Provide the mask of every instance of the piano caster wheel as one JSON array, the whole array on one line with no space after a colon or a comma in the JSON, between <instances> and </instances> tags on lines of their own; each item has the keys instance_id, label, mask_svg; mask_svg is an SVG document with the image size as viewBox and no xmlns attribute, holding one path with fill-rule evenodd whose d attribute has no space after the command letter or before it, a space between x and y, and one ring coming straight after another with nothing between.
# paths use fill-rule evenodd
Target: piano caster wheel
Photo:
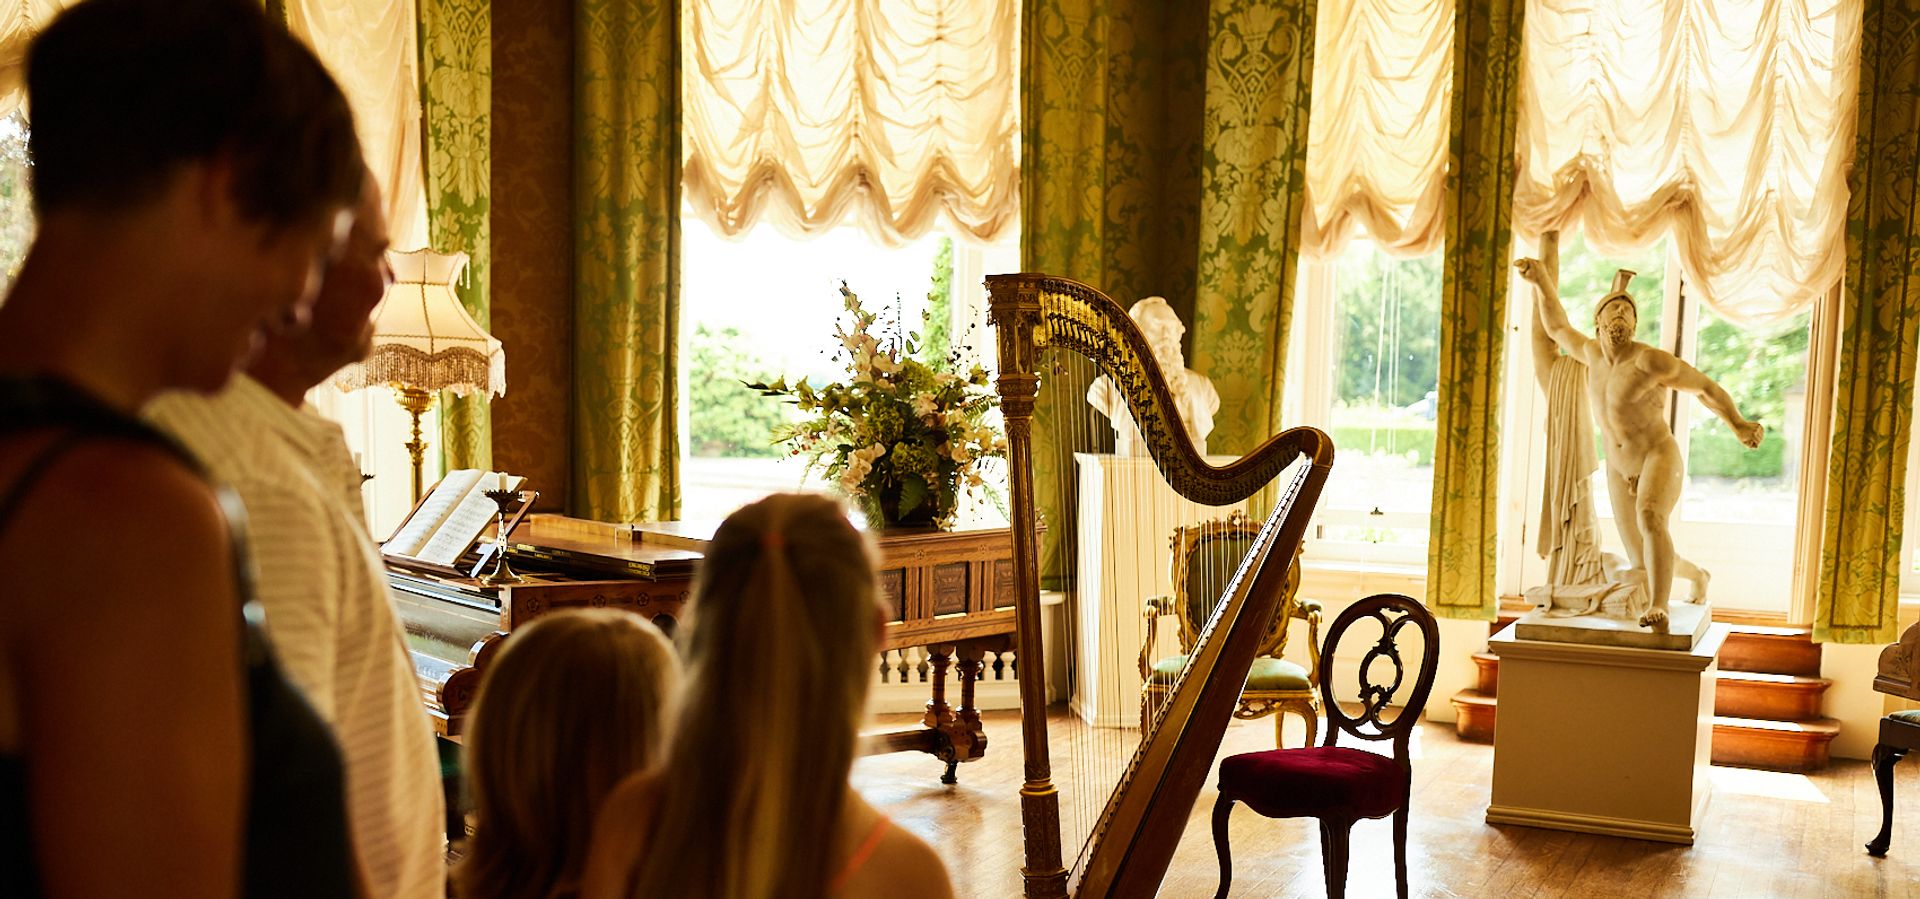
<instances>
[{"instance_id":1,"label":"piano caster wheel","mask_svg":"<svg viewBox=\"0 0 1920 899\"><path fill-rule=\"evenodd\" d=\"M958 760L948 760L946 771L941 778L942 783L948 785L957 785L957 774Z\"/></svg>"}]
</instances>

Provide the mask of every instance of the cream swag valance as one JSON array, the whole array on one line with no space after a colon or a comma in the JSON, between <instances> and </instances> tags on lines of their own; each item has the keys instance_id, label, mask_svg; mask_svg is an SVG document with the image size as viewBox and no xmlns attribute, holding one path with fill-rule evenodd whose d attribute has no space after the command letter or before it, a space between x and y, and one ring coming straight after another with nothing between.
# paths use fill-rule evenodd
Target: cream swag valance
<instances>
[{"instance_id":1,"label":"cream swag valance","mask_svg":"<svg viewBox=\"0 0 1920 899\"><path fill-rule=\"evenodd\" d=\"M1860 0L1809 3L1776 0L1538 0L1528 4L1513 220L1516 232L1530 236L1579 226L1603 252L1644 246L1671 229L1688 287L1727 319L1752 326L1780 321L1805 309L1837 283L1844 266L1845 170L1852 154L1859 57Z\"/></svg>"},{"instance_id":2,"label":"cream swag valance","mask_svg":"<svg viewBox=\"0 0 1920 899\"><path fill-rule=\"evenodd\" d=\"M891 245L924 235L944 210L963 233L992 241L1018 214L1017 6L1009 0L685 0L682 24L683 187L692 210L722 235L739 236L765 216L790 234L810 234L837 226L854 214L868 233Z\"/></svg>"},{"instance_id":3,"label":"cream swag valance","mask_svg":"<svg viewBox=\"0 0 1920 899\"><path fill-rule=\"evenodd\" d=\"M1323 0L1319 5L1306 165L1307 196L1301 252L1324 257L1336 256L1361 227L1384 250L1400 256L1421 256L1441 249L1444 233L1442 209L1452 76L1454 3L1429 0Z\"/></svg>"}]
</instances>

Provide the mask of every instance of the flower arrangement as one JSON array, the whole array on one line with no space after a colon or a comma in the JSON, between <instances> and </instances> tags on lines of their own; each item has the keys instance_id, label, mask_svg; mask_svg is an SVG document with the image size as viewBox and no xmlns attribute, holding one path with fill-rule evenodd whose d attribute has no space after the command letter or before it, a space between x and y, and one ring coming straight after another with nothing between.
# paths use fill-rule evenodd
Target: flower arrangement
<instances>
[{"instance_id":1,"label":"flower arrangement","mask_svg":"<svg viewBox=\"0 0 1920 899\"><path fill-rule=\"evenodd\" d=\"M917 334L895 335L884 341L873 334L878 315L865 309L843 282L840 288L848 315L835 325L848 379L816 387L805 381L746 384L768 397L784 397L806 417L774 430L774 441L786 443L792 455L810 456L809 468L824 466L825 474L879 526L949 524L957 510L961 484L980 486L982 461L1003 455L1006 441L988 420L998 398L987 388L988 373L977 364L964 374L939 370L915 357Z\"/></svg>"}]
</instances>

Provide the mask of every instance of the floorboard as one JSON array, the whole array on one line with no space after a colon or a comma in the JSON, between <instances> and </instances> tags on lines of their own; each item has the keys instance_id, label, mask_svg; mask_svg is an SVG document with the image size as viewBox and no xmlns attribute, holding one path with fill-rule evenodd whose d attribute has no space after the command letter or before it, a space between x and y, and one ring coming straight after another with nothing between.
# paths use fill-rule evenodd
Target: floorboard
<instances>
[{"instance_id":1,"label":"floorboard","mask_svg":"<svg viewBox=\"0 0 1920 899\"><path fill-rule=\"evenodd\" d=\"M1804 775L1715 767L1713 795L1694 847L1485 823L1493 756L1491 746L1458 741L1449 727L1423 724L1417 727L1409 847L1410 895L1436 897L1740 897L1920 896L1920 764L1902 763L1896 771L1896 821L1889 859L1872 859L1862 848L1879 828L1880 805L1870 769L1864 762L1838 760L1826 771ZM944 765L924 755L906 753L865 758L856 763L853 782L872 802L939 850L962 897L1018 897L1022 848L1017 792L1023 778L1017 713L984 713L990 746L987 758L961 766L955 787L938 782ZM1238 806L1231 819L1235 897L1325 896L1316 825L1310 820L1273 821ZM1073 802L1076 784L1113 777L1123 765L1133 745L1127 732L1099 731L1057 714L1049 731L1064 803ZM1219 882L1209 820L1216 795L1210 777L1198 800L1160 895L1172 897L1211 897ZM1348 896L1392 896L1394 891L1390 821L1362 821L1353 828ZM1271 721L1233 722L1221 754L1271 748ZM1289 745L1298 745L1303 735L1298 720L1289 721ZM916 716L884 716L880 725L904 726Z\"/></svg>"}]
</instances>

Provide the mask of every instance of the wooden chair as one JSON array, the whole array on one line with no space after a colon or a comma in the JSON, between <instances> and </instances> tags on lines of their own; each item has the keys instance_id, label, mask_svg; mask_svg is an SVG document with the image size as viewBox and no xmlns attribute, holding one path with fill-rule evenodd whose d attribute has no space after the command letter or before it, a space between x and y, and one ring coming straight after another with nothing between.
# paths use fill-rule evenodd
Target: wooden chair
<instances>
[{"instance_id":1,"label":"wooden chair","mask_svg":"<svg viewBox=\"0 0 1920 899\"><path fill-rule=\"evenodd\" d=\"M1869 855L1883 858L1890 846L1893 814L1893 770L1896 763L1911 750L1920 749L1920 710L1893 712L1881 719L1878 741L1872 755L1871 766L1875 776L1883 808L1883 818L1881 830L1865 847ZM1920 623L1905 629L1898 641L1884 648L1879 659L1873 687L1875 691L1911 700L1920 700Z\"/></svg>"},{"instance_id":2,"label":"wooden chair","mask_svg":"<svg viewBox=\"0 0 1920 899\"><path fill-rule=\"evenodd\" d=\"M1319 820L1325 875L1329 897L1344 897L1350 828L1357 819L1392 816L1398 897L1407 897L1406 833L1411 777L1409 737L1432 688L1439 652L1438 628L1432 615L1419 602L1402 595L1382 594L1361 600L1339 613L1330 628L1324 652L1333 657L1348 628L1363 617L1379 621L1382 634L1359 662L1360 715L1351 719L1333 700L1331 665L1322 667L1317 680L1329 726L1323 747L1277 749L1231 756L1220 763L1219 797L1213 813L1213 832L1222 875L1216 897L1226 897L1231 880L1228 822L1233 805L1238 801L1269 818L1312 817ZM1405 684L1400 642L1409 625L1419 631L1421 644L1418 671L1399 713L1389 723L1379 717ZM1342 732L1361 740L1393 742L1392 757L1335 745ZM1391 677L1382 684L1375 676Z\"/></svg>"},{"instance_id":3,"label":"wooden chair","mask_svg":"<svg viewBox=\"0 0 1920 899\"><path fill-rule=\"evenodd\" d=\"M1146 631L1138 662L1143 682L1140 711L1142 732L1147 731L1153 713L1184 665L1203 624L1211 616L1240 560L1246 555L1261 525L1237 510L1228 517L1177 528L1172 536L1171 595L1150 597L1145 603ZM1275 715L1275 746L1281 746L1285 715L1289 711L1302 716L1306 726L1306 745L1312 745L1318 733L1319 696L1313 685L1320 669L1319 634L1322 607L1315 601L1297 599L1301 573L1300 552L1296 552L1288 571L1282 606L1261 645L1233 715L1245 721ZM1309 627L1309 668L1281 658L1287 642L1287 622L1304 619ZM1158 619L1171 615L1179 622L1179 653L1155 660Z\"/></svg>"}]
</instances>

